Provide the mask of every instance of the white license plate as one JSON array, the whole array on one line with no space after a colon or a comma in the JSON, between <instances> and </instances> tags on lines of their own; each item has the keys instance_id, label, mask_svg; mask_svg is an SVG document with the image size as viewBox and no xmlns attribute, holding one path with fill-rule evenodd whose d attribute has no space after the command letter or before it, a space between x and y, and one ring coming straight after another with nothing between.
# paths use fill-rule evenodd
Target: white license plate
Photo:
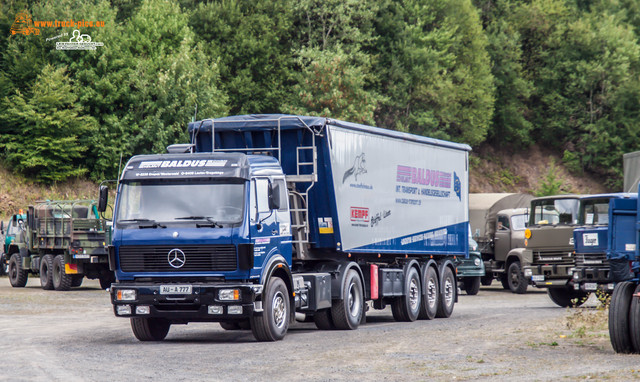
<instances>
[{"instance_id":1,"label":"white license plate","mask_svg":"<svg viewBox=\"0 0 640 382\"><path fill-rule=\"evenodd\" d=\"M539 281L543 281L545 280L545 276L543 275L533 275L532 277L532 281L539 282Z\"/></svg>"},{"instance_id":2,"label":"white license plate","mask_svg":"<svg viewBox=\"0 0 640 382\"><path fill-rule=\"evenodd\" d=\"M180 294L178 295L192 294L192 286L190 285L161 285L160 288L160 294L163 295L173 295Z\"/></svg>"},{"instance_id":3,"label":"white license plate","mask_svg":"<svg viewBox=\"0 0 640 382\"><path fill-rule=\"evenodd\" d=\"M597 283L585 283L584 286L585 286L585 290L589 290L594 291L592 290L597 290Z\"/></svg>"}]
</instances>

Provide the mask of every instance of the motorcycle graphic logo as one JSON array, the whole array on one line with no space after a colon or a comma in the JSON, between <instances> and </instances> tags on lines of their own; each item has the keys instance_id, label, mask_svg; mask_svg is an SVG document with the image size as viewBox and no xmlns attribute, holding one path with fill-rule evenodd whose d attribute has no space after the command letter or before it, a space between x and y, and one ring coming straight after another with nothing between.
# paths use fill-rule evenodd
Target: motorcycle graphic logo
<instances>
[{"instance_id":1,"label":"motorcycle graphic logo","mask_svg":"<svg viewBox=\"0 0 640 382\"><path fill-rule=\"evenodd\" d=\"M367 173L366 166L365 153L361 153L360 155L356 156L353 166L346 171L343 176L343 185L349 177L354 176L356 183L358 180L358 175L362 174Z\"/></svg>"}]
</instances>

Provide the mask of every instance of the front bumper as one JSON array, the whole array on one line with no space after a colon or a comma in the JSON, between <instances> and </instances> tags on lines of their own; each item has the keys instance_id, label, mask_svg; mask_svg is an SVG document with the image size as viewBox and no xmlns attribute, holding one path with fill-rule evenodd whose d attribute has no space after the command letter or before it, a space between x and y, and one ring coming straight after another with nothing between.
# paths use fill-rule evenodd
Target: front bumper
<instances>
[{"instance_id":1,"label":"front bumper","mask_svg":"<svg viewBox=\"0 0 640 382\"><path fill-rule=\"evenodd\" d=\"M613 291L614 283L610 281L610 267L578 267L573 269L573 277L574 289L586 292L590 292L600 290L609 292Z\"/></svg>"},{"instance_id":2,"label":"front bumper","mask_svg":"<svg viewBox=\"0 0 640 382\"><path fill-rule=\"evenodd\" d=\"M569 271L576 266L572 264L555 264L539 265L533 264L524 267L524 277L528 280L529 284L539 288L545 288L572 285L572 275Z\"/></svg>"},{"instance_id":3,"label":"front bumper","mask_svg":"<svg viewBox=\"0 0 640 382\"><path fill-rule=\"evenodd\" d=\"M470 254L468 258L456 258L456 264L457 274L458 278L467 277L485 276L485 268L484 263L479 255ZM479 261L479 265L475 264Z\"/></svg>"},{"instance_id":4,"label":"front bumper","mask_svg":"<svg viewBox=\"0 0 640 382\"><path fill-rule=\"evenodd\" d=\"M253 284L215 283L191 283L191 294L161 294L161 285L188 285L184 283L175 284L165 283L135 283L126 282L111 284L110 293L115 315L119 317L151 317L167 319L175 323L228 321L251 317L255 313L262 312L262 301L257 301L262 292L262 285ZM218 293L222 290L236 289L240 292L238 300L232 301L221 300ZM118 290L135 290L135 299L127 301L117 300ZM128 313L126 306L129 306Z\"/></svg>"}]
</instances>

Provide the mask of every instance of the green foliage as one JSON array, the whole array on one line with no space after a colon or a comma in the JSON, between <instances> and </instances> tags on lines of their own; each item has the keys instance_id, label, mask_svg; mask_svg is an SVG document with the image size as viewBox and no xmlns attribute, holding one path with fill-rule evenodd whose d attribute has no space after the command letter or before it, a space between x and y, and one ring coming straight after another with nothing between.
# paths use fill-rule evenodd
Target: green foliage
<instances>
[{"instance_id":1,"label":"green foliage","mask_svg":"<svg viewBox=\"0 0 640 382\"><path fill-rule=\"evenodd\" d=\"M538 189L534 192L535 196L542 196L557 195L563 193L562 190L563 183L562 179L558 179L557 170L556 166L554 161L552 160L549 168L545 176L542 181L539 185Z\"/></svg>"},{"instance_id":2,"label":"green foliage","mask_svg":"<svg viewBox=\"0 0 640 382\"><path fill-rule=\"evenodd\" d=\"M0 122L4 127L4 133L0 134L0 147L4 149L6 161L17 171L23 172L41 182L55 182L85 174L87 169L81 160L86 149L86 142L84 138L96 130L96 122L92 117L82 115L82 108L76 103L77 97L74 92L72 82L62 69L55 69L50 65L46 65L27 94L23 94L20 90L16 90L15 94L2 100L2 104L5 111L0 117Z\"/></svg>"}]
</instances>

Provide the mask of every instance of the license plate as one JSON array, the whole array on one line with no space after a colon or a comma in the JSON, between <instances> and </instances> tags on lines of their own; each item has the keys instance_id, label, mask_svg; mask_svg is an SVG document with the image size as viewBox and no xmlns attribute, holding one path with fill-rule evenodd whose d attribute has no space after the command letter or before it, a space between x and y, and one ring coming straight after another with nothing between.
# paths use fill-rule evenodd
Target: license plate
<instances>
[{"instance_id":1,"label":"license plate","mask_svg":"<svg viewBox=\"0 0 640 382\"><path fill-rule=\"evenodd\" d=\"M160 294L163 295L179 295L192 294L192 286L190 285L161 285L160 288Z\"/></svg>"},{"instance_id":2,"label":"license plate","mask_svg":"<svg viewBox=\"0 0 640 382\"><path fill-rule=\"evenodd\" d=\"M584 286L585 286L585 290L597 290L597 283L585 283Z\"/></svg>"},{"instance_id":3,"label":"license plate","mask_svg":"<svg viewBox=\"0 0 640 382\"><path fill-rule=\"evenodd\" d=\"M532 281L538 282L539 281L544 281L545 277L544 275L533 275L532 277Z\"/></svg>"}]
</instances>

